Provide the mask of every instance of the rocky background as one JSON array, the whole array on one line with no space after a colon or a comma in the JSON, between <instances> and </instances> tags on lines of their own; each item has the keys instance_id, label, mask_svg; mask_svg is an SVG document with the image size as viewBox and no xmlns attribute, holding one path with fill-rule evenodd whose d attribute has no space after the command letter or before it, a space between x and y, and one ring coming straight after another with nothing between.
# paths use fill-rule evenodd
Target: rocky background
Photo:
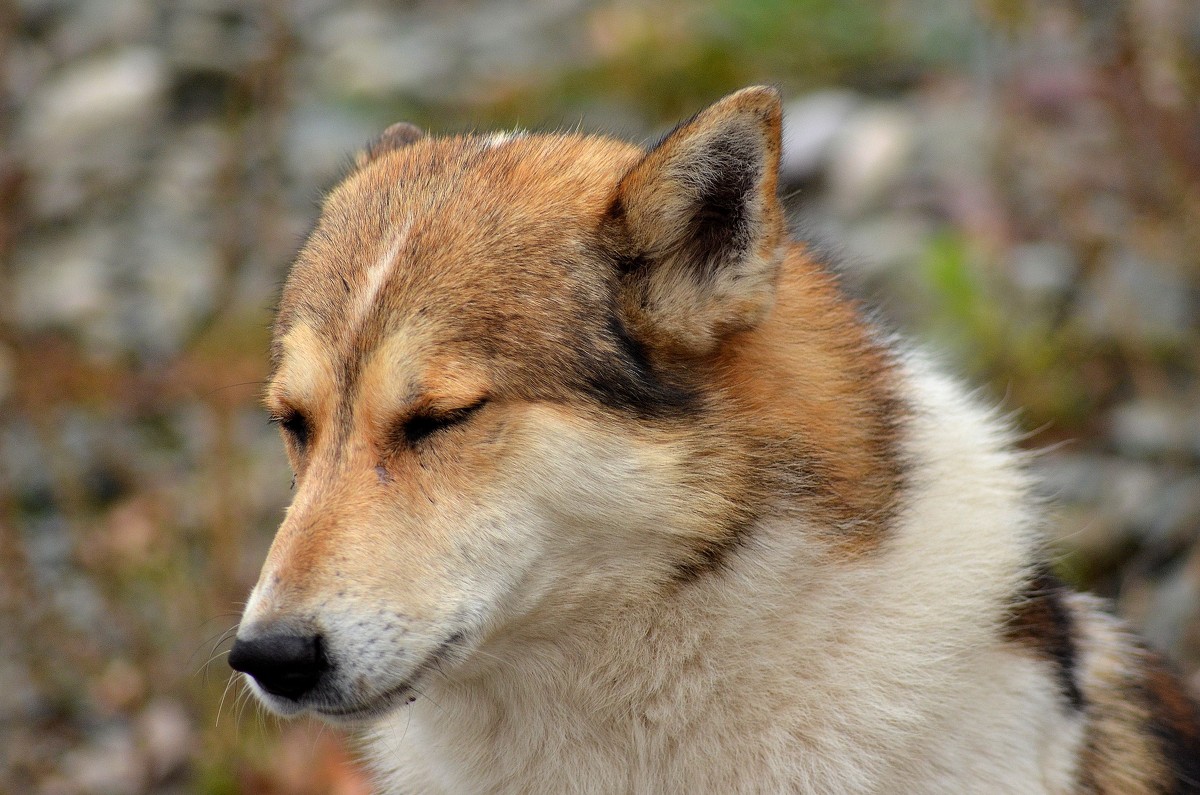
<instances>
[{"instance_id":1,"label":"rocky background","mask_svg":"<svg viewBox=\"0 0 1200 795\"><path fill-rule=\"evenodd\" d=\"M345 740L333 730L265 718L230 678L222 655L288 494L289 473L278 441L258 404L272 302L292 253L351 152L393 120L407 119L439 132L490 127L581 128L645 140L727 91L755 81L779 84L788 99L785 185L796 228L838 256L849 288L878 304L884 321L941 349L946 367L972 379L1024 427L1057 507L1051 524L1064 577L1103 593L1200 686L1200 5L1190 0L888 0L853 2L830 0L541 0L348 0L9 0L0 10L0 792L25 793L366 793Z\"/></svg>"}]
</instances>

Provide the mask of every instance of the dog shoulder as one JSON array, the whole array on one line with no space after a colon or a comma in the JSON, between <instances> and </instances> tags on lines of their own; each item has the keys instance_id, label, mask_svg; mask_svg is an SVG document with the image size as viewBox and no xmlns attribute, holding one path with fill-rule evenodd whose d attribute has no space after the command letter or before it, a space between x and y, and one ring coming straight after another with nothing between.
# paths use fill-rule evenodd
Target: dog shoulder
<instances>
[{"instance_id":1,"label":"dog shoulder","mask_svg":"<svg viewBox=\"0 0 1200 795\"><path fill-rule=\"evenodd\" d=\"M1005 630L1005 639L1042 662L1055 683L1062 712L1083 722L1082 742L1075 761L1077 792L1083 795L1158 793L1177 795L1200 792L1200 712L1180 679L1160 655L1149 649L1107 612L1101 599L1073 592L1045 568L1036 568L1013 604Z\"/></svg>"},{"instance_id":2,"label":"dog shoulder","mask_svg":"<svg viewBox=\"0 0 1200 795\"><path fill-rule=\"evenodd\" d=\"M1120 623L1104 612L1100 600L1081 594L1068 594L1063 600L1077 636L1080 692L1086 723L1084 747L1079 762L1079 785L1081 793L1169 793L1176 795L1200 792L1200 711L1181 680L1162 657L1126 631Z\"/></svg>"},{"instance_id":3,"label":"dog shoulder","mask_svg":"<svg viewBox=\"0 0 1200 795\"><path fill-rule=\"evenodd\" d=\"M926 551L929 568L954 577L935 563L931 545L936 543L940 558L955 552L952 542L984 535L971 550L974 570L986 559L989 575L955 596L956 605L989 590L1005 604L999 625L1000 643L1010 653L1034 661L1057 713L1046 724L1080 739L1066 743L1065 767L1074 769L1074 792L1084 795L1200 792L1200 708L1167 662L1110 613L1104 600L1075 591L1052 573L1038 528L1041 520L1024 455L1016 451L1005 425L917 354L910 357L906 383L912 404L921 407L909 416L910 456L916 459L912 486L940 510L969 501L986 516L960 511L956 520L960 530L974 522L991 523L950 538L936 534L940 513L927 513L913 500L904 515L918 516L921 528L913 545ZM953 461L948 470L929 463L939 459ZM959 484L956 492L944 493L945 481Z\"/></svg>"}]
</instances>

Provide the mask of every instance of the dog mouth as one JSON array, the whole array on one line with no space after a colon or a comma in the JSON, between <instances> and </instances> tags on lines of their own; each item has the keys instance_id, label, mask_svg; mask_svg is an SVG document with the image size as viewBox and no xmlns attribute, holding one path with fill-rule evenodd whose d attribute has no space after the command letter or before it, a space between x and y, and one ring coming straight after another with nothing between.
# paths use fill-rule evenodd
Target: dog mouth
<instances>
[{"instance_id":1,"label":"dog mouth","mask_svg":"<svg viewBox=\"0 0 1200 795\"><path fill-rule=\"evenodd\" d=\"M362 700L346 704L313 704L308 707L316 715L331 722L342 723L359 723L380 718L398 709L410 705L424 695L418 688L428 675L440 671L440 666L463 640L466 633L456 632L438 646L400 683Z\"/></svg>"}]
</instances>

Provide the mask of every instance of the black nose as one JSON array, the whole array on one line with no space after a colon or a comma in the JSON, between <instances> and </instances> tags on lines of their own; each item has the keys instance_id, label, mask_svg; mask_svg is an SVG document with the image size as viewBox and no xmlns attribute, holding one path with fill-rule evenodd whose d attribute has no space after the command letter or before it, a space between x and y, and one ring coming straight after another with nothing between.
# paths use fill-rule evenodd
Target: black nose
<instances>
[{"instance_id":1,"label":"black nose","mask_svg":"<svg viewBox=\"0 0 1200 795\"><path fill-rule=\"evenodd\" d=\"M246 639L239 638L235 641L228 659L229 664L233 669L251 675L263 689L272 694L293 700L297 700L315 687L322 675L329 667L320 635L284 633L277 632Z\"/></svg>"}]
</instances>

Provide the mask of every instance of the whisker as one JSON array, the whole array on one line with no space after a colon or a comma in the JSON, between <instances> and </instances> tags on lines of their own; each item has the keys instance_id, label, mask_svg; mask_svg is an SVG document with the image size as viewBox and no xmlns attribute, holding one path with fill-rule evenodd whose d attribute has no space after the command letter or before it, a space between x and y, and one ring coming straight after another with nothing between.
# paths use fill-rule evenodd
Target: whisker
<instances>
[{"instance_id":1,"label":"whisker","mask_svg":"<svg viewBox=\"0 0 1200 795\"><path fill-rule=\"evenodd\" d=\"M412 687L413 692L415 692L422 698L428 701L440 710L443 710L442 706L436 701L430 698L423 692L414 687Z\"/></svg>"},{"instance_id":2,"label":"whisker","mask_svg":"<svg viewBox=\"0 0 1200 795\"><path fill-rule=\"evenodd\" d=\"M223 637L215 643L214 643L208 658L196 671L193 675L194 677L203 675L202 681L207 683L211 670L210 666L217 660L230 654L232 650L232 647L217 651L218 647L229 638Z\"/></svg>"},{"instance_id":3,"label":"whisker","mask_svg":"<svg viewBox=\"0 0 1200 795\"><path fill-rule=\"evenodd\" d=\"M236 632L237 624L215 635L216 639L212 644L210 651L210 655L214 652L219 645L227 639L231 632ZM205 645L208 645L213 636L212 635L199 643L189 656L187 665L191 665L196 656ZM203 671L208 662L196 669L195 673L198 674ZM211 662L211 655L209 661Z\"/></svg>"},{"instance_id":4,"label":"whisker","mask_svg":"<svg viewBox=\"0 0 1200 795\"><path fill-rule=\"evenodd\" d=\"M403 731L396 743L395 751L398 752L406 736L411 724L412 716L412 711L411 708L408 712L406 723Z\"/></svg>"},{"instance_id":5,"label":"whisker","mask_svg":"<svg viewBox=\"0 0 1200 795\"><path fill-rule=\"evenodd\" d=\"M230 688L238 677L238 676L232 673L229 677L223 690L221 698L218 705L218 709L214 724L214 728L219 727L219 723L223 708L224 702ZM236 705L236 697L235 699L235 707Z\"/></svg>"},{"instance_id":6,"label":"whisker","mask_svg":"<svg viewBox=\"0 0 1200 795\"><path fill-rule=\"evenodd\" d=\"M240 728L244 723L244 715L246 708L253 704L256 708L256 711L260 713L263 707L254 697L250 689L246 687L239 695L236 705L236 725L240 734ZM260 726L261 724L261 715L260 717Z\"/></svg>"}]
</instances>

